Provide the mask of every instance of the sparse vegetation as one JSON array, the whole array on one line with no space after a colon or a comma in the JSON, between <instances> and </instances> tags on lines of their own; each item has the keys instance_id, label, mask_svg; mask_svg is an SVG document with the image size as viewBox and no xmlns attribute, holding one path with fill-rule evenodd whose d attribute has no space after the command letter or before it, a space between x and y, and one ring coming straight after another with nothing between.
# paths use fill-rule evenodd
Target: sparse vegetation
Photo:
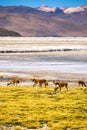
<instances>
[{"instance_id":1,"label":"sparse vegetation","mask_svg":"<svg viewBox=\"0 0 87 130\"><path fill-rule=\"evenodd\" d=\"M87 88L85 87L70 87L68 92L64 87L60 93L58 90L56 94L53 93L53 87L42 88L38 87L37 89L34 87L22 87L20 86L16 87L12 86L6 87L7 86L3 87L0 87L0 126L21 126L23 127L35 129L33 128L40 128L42 127L42 123L47 123L47 124L51 129L52 130L65 130L68 128L70 128L72 130L86 130L87 128ZM15 130L18 130L22 128L16 127L15 128Z\"/></svg>"}]
</instances>

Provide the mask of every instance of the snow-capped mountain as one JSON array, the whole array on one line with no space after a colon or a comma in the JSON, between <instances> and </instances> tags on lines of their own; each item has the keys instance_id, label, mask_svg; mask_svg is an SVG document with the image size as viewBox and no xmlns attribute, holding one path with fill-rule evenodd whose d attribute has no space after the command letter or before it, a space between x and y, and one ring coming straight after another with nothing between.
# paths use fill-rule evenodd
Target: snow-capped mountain
<instances>
[{"instance_id":1,"label":"snow-capped mountain","mask_svg":"<svg viewBox=\"0 0 87 130\"><path fill-rule=\"evenodd\" d=\"M57 7L49 7L45 5L41 5L38 9L38 10L50 13L50 12L53 13L59 13L59 14L64 12L62 11L63 10Z\"/></svg>"},{"instance_id":2,"label":"snow-capped mountain","mask_svg":"<svg viewBox=\"0 0 87 130\"><path fill-rule=\"evenodd\" d=\"M47 12L60 13L60 12L63 13L68 14L73 13L82 12L87 10L87 6L85 5L84 5L77 7L69 7L61 8L55 7L51 7L44 5L42 5L37 9L41 11Z\"/></svg>"},{"instance_id":3,"label":"snow-capped mountain","mask_svg":"<svg viewBox=\"0 0 87 130\"><path fill-rule=\"evenodd\" d=\"M48 12L55 12L56 10L56 8L52 7L44 6L46 5L41 5L38 9L38 10Z\"/></svg>"},{"instance_id":4,"label":"snow-capped mountain","mask_svg":"<svg viewBox=\"0 0 87 130\"><path fill-rule=\"evenodd\" d=\"M64 9L64 13L67 13L65 14L70 13L82 12L86 10L87 10L87 6L82 6L78 7L74 7L76 8L71 7Z\"/></svg>"}]
</instances>

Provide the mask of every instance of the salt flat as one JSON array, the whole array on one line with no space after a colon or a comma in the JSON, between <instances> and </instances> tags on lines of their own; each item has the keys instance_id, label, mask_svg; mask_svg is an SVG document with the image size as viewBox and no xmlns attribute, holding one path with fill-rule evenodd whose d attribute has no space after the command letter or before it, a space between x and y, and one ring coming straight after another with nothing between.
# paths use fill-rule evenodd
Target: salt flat
<instances>
[{"instance_id":1,"label":"salt flat","mask_svg":"<svg viewBox=\"0 0 87 130\"><path fill-rule=\"evenodd\" d=\"M69 46L72 42L75 46L75 44L78 45L87 45L87 37L0 37L0 44L4 43L8 43L10 46L11 44L10 43L16 43L14 44L21 43L21 44L25 43L23 44L27 43L25 44L29 43L27 44L31 43L35 45L35 44L39 45L37 44L44 45L49 45L49 43L52 45L57 45L57 43L62 44L69 44Z\"/></svg>"},{"instance_id":2,"label":"salt flat","mask_svg":"<svg viewBox=\"0 0 87 130\"><path fill-rule=\"evenodd\" d=\"M49 37L25 37L16 37L18 38L12 37L0 37L0 51L4 50L5 51L10 50L15 51L13 50L19 51L23 51L29 50L27 51L36 50L40 50L40 52L19 53L0 53L0 69L1 75L12 75L27 76L34 77L38 76L37 77L43 76L40 78L44 77L62 78L67 77L65 78L70 78L69 76L71 75L71 79L77 79L75 78L85 79L86 81L87 73L87 37L57 37L59 38L53 37L55 38ZM49 51L50 49L55 50L55 49L59 49L62 51ZM65 49L70 49L72 50L64 51L62 50ZM43 50L48 50L45 52L43 52ZM59 75L63 74L62 75L62 76Z\"/></svg>"}]
</instances>

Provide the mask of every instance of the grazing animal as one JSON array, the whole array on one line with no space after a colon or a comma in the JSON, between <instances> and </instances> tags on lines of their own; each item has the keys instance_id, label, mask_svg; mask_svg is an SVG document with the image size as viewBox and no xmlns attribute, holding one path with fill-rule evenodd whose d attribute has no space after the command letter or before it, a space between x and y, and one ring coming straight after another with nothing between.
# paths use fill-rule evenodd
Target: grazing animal
<instances>
[{"instance_id":1,"label":"grazing animal","mask_svg":"<svg viewBox=\"0 0 87 130\"><path fill-rule=\"evenodd\" d=\"M61 88L64 87L68 90L68 86L67 88L68 84L67 82L61 82L57 81L52 83L56 84L55 85L54 92L58 90L56 89L60 89L61 92Z\"/></svg>"},{"instance_id":2,"label":"grazing animal","mask_svg":"<svg viewBox=\"0 0 87 130\"><path fill-rule=\"evenodd\" d=\"M7 86L12 85L16 85L16 87L19 82L20 84L20 80L18 78L14 78L11 82L7 83Z\"/></svg>"},{"instance_id":3,"label":"grazing animal","mask_svg":"<svg viewBox=\"0 0 87 130\"><path fill-rule=\"evenodd\" d=\"M86 87L86 85L84 81L83 80L79 80L78 82L79 86L81 85Z\"/></svg>"},{"instance_id":4,"label":"grazing animal","mask_svg":"<svg viewBox=\"0 0 87 130\"><path fill-rule=\"evenodd\" d=\"M59 80L56 80L52 82L54 83L55 87L59 85Z\"/></svg>"},{"instance_id":5,"label":"grazing animal","mask_svg":"<svg viewBox=\"0 0 87 130\"><path fill-rule=\"evenodd\" d=\"M45 87L49 85L48 84L47 80L43 79L32 79L32 80L34 83L33 87L37 85L37 84L42 87L43 83Z\"/></svg>"}]
</instances>

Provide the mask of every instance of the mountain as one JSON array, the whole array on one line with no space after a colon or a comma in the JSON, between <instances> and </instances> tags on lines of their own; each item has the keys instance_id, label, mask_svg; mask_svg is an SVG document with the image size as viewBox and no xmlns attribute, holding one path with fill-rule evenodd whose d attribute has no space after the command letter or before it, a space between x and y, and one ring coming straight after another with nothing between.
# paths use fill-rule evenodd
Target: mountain
<instances>
[{"instance_id":1,"label":"mountain","mask_svg":"<svg viewBox=\"0 0 87 130\"><path fill-rule=\"evenodd\" d=\"M23 6L0 6L0 12L3 13L35 13L36 14L37 12L41 12L39 11L38 10L31 7Z\"/></svg>"},{"instance_id":2,"label":"mountain","mask_svg":"<svg viewBox=\"0 0 87 130\"><path fill-rule=\"evenodd\" d=\"M87 27L87 9L86 11L78 12L76 12L69 14L66 15L66 19L69 19L74 22L82 25L86 27Z\"/></svg>"},{"instance_id":3,"label":"mountain","mask_svg":"<svg viewBox=\"0 0 87 130\"><path fill-rule=\"evenodd\" d=\"M55 7L50 7L43 5L41 5L38 9L38 10L51 13L55 13L62 14L63 13L62 9L58 8L59 7L53 8Z\"/></svg>"},{"instance_id":4,"label":"mountain","mask_svg":"<svg viewBox=\"0 0 87 130\"><path fill-rule=\"evenodd\" d=\"M4 28L8 30L13 30L11 31L17 32L23 36L31 36L29 37L36 36L45 36L43 37L50 36L87 36L87 6L85 5L81 6L70 13L65 10L68 10L72 7L67 7L62 9L58 8L59 7L54 8L43 5L42 6L38 8L34 8L23 6L4 6L6 7L0 6L0 27ZM81 9L83 10L80 10Z\"/></svg>"},{"instance_id":5,"label":"mountain","mask_svg":"<svg viewBox=\"0 0 87 130\"><path fill-rule=\"evenodd\" d=\"M0 28L0 36L12 36L17 37L21 36L19 33L8 30L4 29L5 28Z\"/></svg>"},{"instance_id":6,"label":"mountain","mask_svg":"<svg viewBox=\"0 0 87 130\"><path fill-rule=\"evenodd\" d=\"M48 12L55 12L56 10L56 8L49 7L44 5L41 5L38 9L38 10Z\"/></svg>"},{"instance_id":7,"label":"mountain","mask_svg":"<svg viewBox=\"0 0 87 130\"><path fill-rule=\"evenodd\" d=\"M82 7L78 7L74 8L70 7L68 9L67 7L64 11L64 13L67 13L65 14L69 13L73 13L85 11L86 9Z\"/></svg>"},{"instance_id":8,"label":"mountain","mask_svg":"<svg viewBox=\"0 0 87 130\"><path fill-rule=\"evenodd\" d=\"M44 15L49 15L49 13L42 11L41 11L36 8L34 8L26 6L0 6L0 13L12 13L25 14L31 14Z\"/></svg>"},{"instance_id":9,"label":"mountain","mask_svg":"<svg viewBox=\"0 0 87 130\"><path fill-rule=\"evenodd\" d=\"M69 7L64 9L64 13L66 14L65 17L67 19L69 19L73 21L74 22L87 26L87 6L86 5L82 5L82 6L74 8Z\"/></svg>"}]
</instances>

